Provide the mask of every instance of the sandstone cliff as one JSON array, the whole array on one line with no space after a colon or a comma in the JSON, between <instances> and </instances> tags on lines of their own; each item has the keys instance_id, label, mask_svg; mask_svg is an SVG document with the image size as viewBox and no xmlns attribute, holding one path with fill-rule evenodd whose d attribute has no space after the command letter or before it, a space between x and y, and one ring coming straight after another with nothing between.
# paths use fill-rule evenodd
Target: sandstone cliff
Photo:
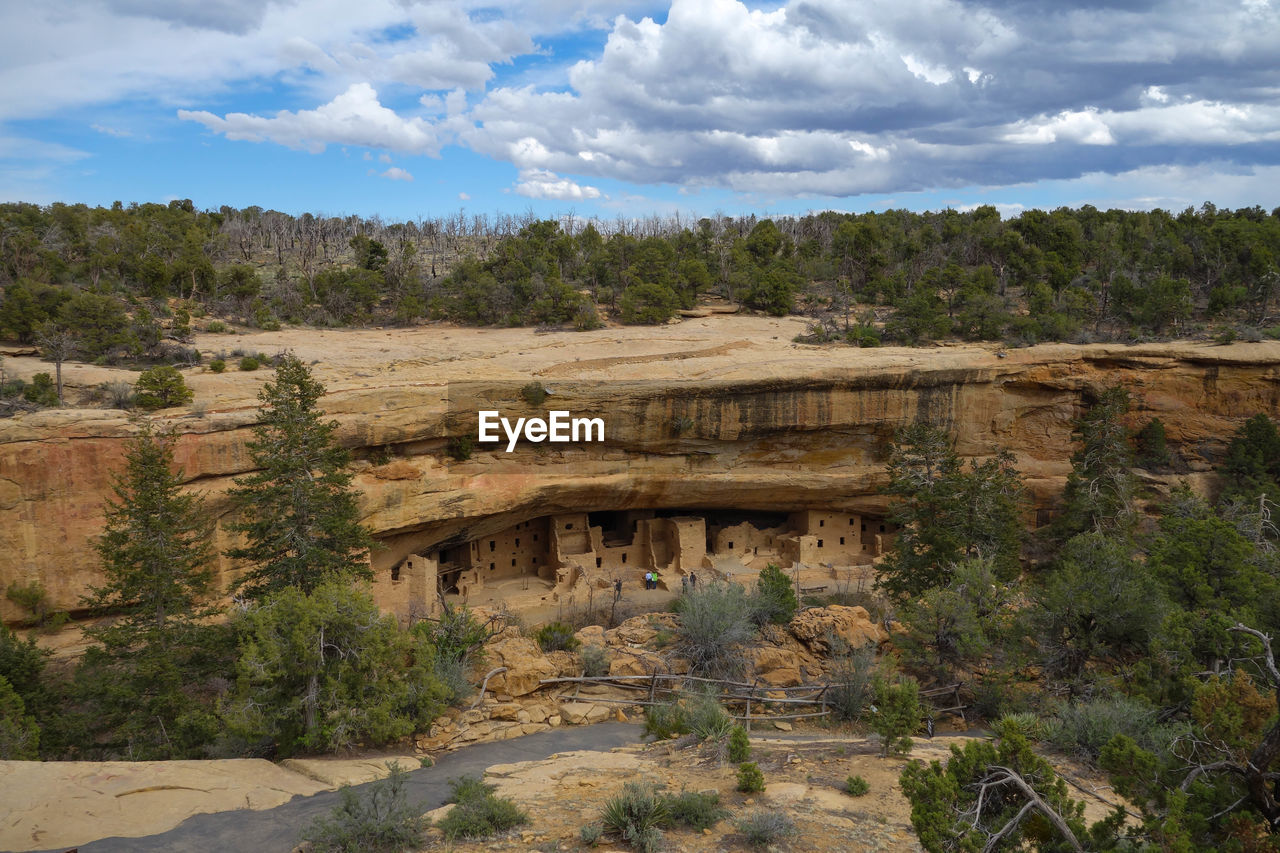
<instances>
[{"instance_id":1,"label":"sandstone cliff","mask_svg":"<svg viewBox=\"0 0 1280 853\"><path fill-rule=\"evenodd\" d=\"M340 439L355 452L365 520L384 545L374 555L375 569L389 567L409 553L494 532L533 517L568 511L639 508L783 510L820 506L882 512L885 450L895 428L920 419L950 428L963 455L980 459L1000 446L1013 450L1037 508L1050 507L1069 469L1071 423L1090 394L1115 384L1126 384L1135 394L1134 424L1159 415L1188 472L1208 471L1239 420L1261 411L1280 417L1280 343L1044 346L999 353L995 347L959 346L922 349L821 348L790 343L802 320L712 316L665 327L548 334L524 330L470 330L441 326L392 331L313 331L201 336L197 344L209 354L237 345L269 353L288 348L310 363L329 391L322 405L341 424ZM98 580L92 542L101 529L103 503L136 421L122 411L63 408L0 421L0 585L38 577L61 608L74 608L88 585ZM217 546L227 547L225 489L251 465L246 448L256 413L256 391L269 372L215 374L196 368L187 378L195 393L194 408L164 411L153 419L178 434L177 457L192 488L205 493L218 520ZM542 382L552 396L542 405L605 418L608 442L602 446L523 444L513 453L479 445L470 459L457 463L447 453L447 435L472 431L477 407L531 414L517 389L533 379ZM70 364L64 370L72 393L128 372ZM34 359L8 359L5 368L21 376L49 368ZM18 618L14 605L0 600L0 616ZM236 568L223 561L219 568L226 581Z\"/></svg>"}]
</instances>

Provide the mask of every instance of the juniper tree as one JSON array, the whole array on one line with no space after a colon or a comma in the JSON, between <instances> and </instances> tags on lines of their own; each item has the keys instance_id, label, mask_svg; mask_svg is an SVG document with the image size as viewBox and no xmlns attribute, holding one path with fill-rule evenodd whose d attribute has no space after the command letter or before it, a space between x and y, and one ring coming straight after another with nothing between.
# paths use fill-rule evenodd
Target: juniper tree
<instances>
[{"instance_id":1,"label":"juniper tree","mask_svg":"<svg viewBox=\"0 0 1280 853\"><path fill-rule=\"evenodd\" d=\"M258 471L238 479L230 495L242 514L229 529L245 535L245 545L226 552L231 558L248 561L252 566L235 585L248 598L258 599L292 586L308 593L329 578L373 579L365 558L373 540L359 520L356 494L351 487L351 474L345 470L350 454L335 442L336 421L323 421L317 403L325 389L297 357L285 354L278 363L273 381L266 382L259 394L261 409L254 439L247 446Z\"/></svg>"},{"instance_id":2,"label":"juniper tree","mask_svg":"<svg viewBox=\"0 0 1280 853\"><path fill-rule=\"evenodd\" d=\"M174 469L172 441L145 428L127 445L125 470L117 475L112 488L116 497L107 501L104 532L96 545L105 584L92 588L85 604L112 617L85 632L96 644L87 652L77 677L84 697L89 703L93 726L108 732L107 741L134 757L177 757L208 735L208 722L189 692L203 673L207 630L201 623L217 611L203 600L212 583L210 529L202 498L182 491L182 471Z\"/></svg>"},{"instance_id":3,"label":"juniper tree","mask_svg":"<svg viewBox=\"0 0 1280 853\"><path fill-rule=\"evenodd\" d=\"M890 518L900 527L893 550L879 568L878 585L896 599L905 600L948 583L954 566L966 558L983 557L991 560L999 580L1008 580L1017 575L1022 530L1019 514L1022 487L1010 453L1003 452L983 463L970 462L967 471L944 430L925 424L913 424L897 434L888 467L890 481L886 491L898 499L891 507Z\"/></svg>"}]
</instances>

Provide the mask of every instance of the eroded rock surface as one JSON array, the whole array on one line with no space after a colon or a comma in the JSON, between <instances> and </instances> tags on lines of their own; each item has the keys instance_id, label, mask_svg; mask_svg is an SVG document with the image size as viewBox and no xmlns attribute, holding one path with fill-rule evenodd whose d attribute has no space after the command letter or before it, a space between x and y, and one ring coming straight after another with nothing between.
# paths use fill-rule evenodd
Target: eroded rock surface
<instances>
[{"instance_id":1,"label":"eroded rock surface","mask_svg":"<svg viewBox=\"0 0 1280 853\"><path fill-rule=\"evenodd\" d=\"M502 531L521 521L561 512L645 508L729 508L776 511L823 507L882 514L885 453L895 429L921 419L952 429L961 455L982 459L999 446L1012 450L1037 508L1049 506L1069 471L1071 423L1092 393L1121 383L1135 391L1134 426L1159 415L1186 473L1208 472L1240 420L1259 412L1280 416L1280 343L1043 346L1000 353L988 346L905 349L820 348L790 343L805 325L799 318L707 317L657 329L633 328L539 335L530 330L476 330L441 327L373 331L291 330L235 336L203 334L196 342L206 353L237 345L270 353L291 348L329 389L322 406L340 424L339 439L355 452L363 518L384 545L373 555L375 571L388 572L409 554ZM91 542L100 532L111 473L122 466L124 442L138 427L124 411L46 410L0 422L0 588L15 580L40 579L56 607L74 609L90 585L101 583ZM196 407L160 412L157 425L177 432L176 457L193 489L205 493L218 526L215 547L229 547L227 488L251 466L247 446L257 411L256 391L270 372L214 374L201 368L186 372ZM605 418L609 440L604 446L521 445L512 453L477 447L468 461L454 461L447 452L448 437L459 429L448 414L495 405L520 409L512 383L542 381L557 408ZM135 378L131 372L68 364L63 373L73 393L110 379ZM25 377L49 367L36 359L10 358L5 369ZM0 599L0 616L9 621L21 617L14 603ZM217 566L225 583L237 569L224 559Z\"/></svg>"}]
</instances>

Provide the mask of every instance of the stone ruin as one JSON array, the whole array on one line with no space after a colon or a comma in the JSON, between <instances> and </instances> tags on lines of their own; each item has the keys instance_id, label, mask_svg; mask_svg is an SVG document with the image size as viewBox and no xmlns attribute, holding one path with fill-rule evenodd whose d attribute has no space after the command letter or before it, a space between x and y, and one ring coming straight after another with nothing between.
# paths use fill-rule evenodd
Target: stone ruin
<instances>
[{"instance_id":1,"label":"stone ruin","mask_svg":"<svg viewBox=\"0 0 1280 853\"><path fill-rule=\"evenodd\" d=\"M696 572L701 580L732 579L740 573L744 583L770 563L792 572L803 591L826 589L827 584L855 579L892 545L893 525L883 519L840 510L803 510L786 514L716 511L629 510L612 512L572 512L524 520L504 530L459 544L426 548L377 573L373 590L382 609L401 615L436 615L441 601L521 610L586 600L608 601L619 579L629 597L642 589L645 572L656 573L659 590L678 590L682 578Z\"/></svg>"}]
</instances>

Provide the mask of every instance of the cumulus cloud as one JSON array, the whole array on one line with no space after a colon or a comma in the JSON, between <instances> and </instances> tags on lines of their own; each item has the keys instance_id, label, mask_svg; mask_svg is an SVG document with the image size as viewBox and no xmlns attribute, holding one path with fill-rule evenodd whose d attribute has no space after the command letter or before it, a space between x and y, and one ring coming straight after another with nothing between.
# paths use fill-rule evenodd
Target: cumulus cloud
<instances>
[{"instance_id":1,"label":"cumulus cloud","mask_svg":"<svg viewBox=\"0 0 1280 853\"><path fill-rule=\"evenodd\" d=\"M521 171L514 190L519 194L530 198L572 201L580 201L599 198L602 192L592 186L585 186L546 170L538 169L527 169Z\"/></svg>"},{"instance_id":2,"label":"cumulus cloud","mask_svg":"<svg viewBox=\"0 0 1280 853\"><path fill-rule=\"evenodd\" d=\"M413 175L407 171L399 167L392 167L379 174L379 176L390 180L394 180L412 182L414 179Z\"/></svg>"},{"instance_id":3,"label":"cumulus cloud","mask_svg":"<svg viewBox=\"0 0 1280 853\"><path fill-rule=\"evenodd\" d=\"M330 143L357 145L420 154L438 155L439 139L431 124L420 118L405 118L380 104L376 91L367 82L353 85L329 102L313 110L292 112L283 110L271 117L229 112L224 118L205 111L178 110L178 118L199 123L229 139L258 142L271 141L293 148L318 153Z\"/></svg>"},{"instance_id":4,"label":"cumulus cloud","mask_svg":"<svg viewBox=\"0 0 1280 853\"><path fill-rule=\"evenodd\" d=\"M573 201L600 198L599 180L719 188L772 196L841 196L963 186L1004 186L1178 165L1244 169L1280 162L1280 51L1280 3L1258 0L1196 5L1177 0L1116 4L1065 4L1042 0L906 0L869 4L835 0L776 0L768 6L734 0L671 0L665 11L640 0L365 0L199 0L46 0L36 9L13 4L0 8L0 115L23 119L144 94L229 139L270 142L313 152L335 143L427 156L454 142L520 169L514 192L530 197ZM261 91L260 80L284 87L296 108L277 112L213 108L246 81ZM599 36L561 40L566 33L594 27Z\"/></svg>"}]
</instances>

